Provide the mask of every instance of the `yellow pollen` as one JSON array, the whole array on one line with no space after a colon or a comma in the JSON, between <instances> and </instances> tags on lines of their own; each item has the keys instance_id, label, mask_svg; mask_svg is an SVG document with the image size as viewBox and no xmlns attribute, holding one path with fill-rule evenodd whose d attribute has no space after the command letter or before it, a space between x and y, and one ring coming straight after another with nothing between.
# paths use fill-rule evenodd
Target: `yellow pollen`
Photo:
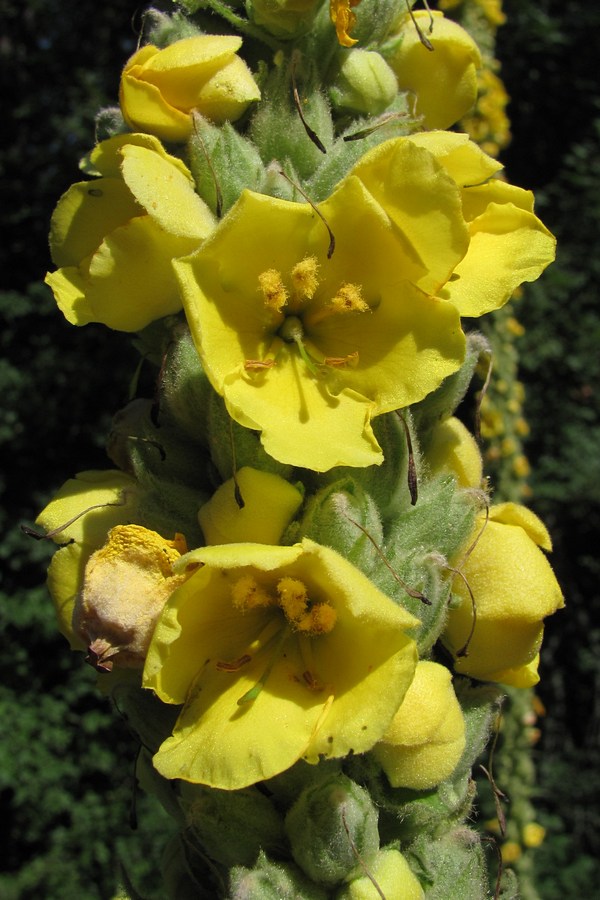
<instances>
[{"instance_id":1,"label":"yellow pollen","mask_svg":"<svg viewBox=\"0 0 600 900\"><path fill-rule=\"evenodd\" d=\"M334 311L339 313L354 312L365 312L370 310L370 307L362 297L361 287L358 285L347 283L342 285L335 296L331 299L330 303Z\"/></svg>"},{"instance_id":2,"label":"yellow pollen","mask_svg":"<svg viewBox=\"0 0 600 900\"><path fill-rule=\"evenodd\" d=\"M301 620L297 622L296 626L299 631L313 635L325 634L331 632L335 624L337 617L335 609L329 603L316 603L310 610Z\"/></svg>"},{"instance_id":3,"label":"yellow pollen","mask_svg":"<svg viewBox=\"0 0 600 900\"><path fill-rule=\"evenodd\" d=\"M311 299L313 298L319 283L317 278L318 264L316 257L312 256L305 258L300 262L294 266L291 272L291 279L295 295L298 300Z\"/></svg>"},{"instance_id":4,"label":"yellow pollen","mask_svg":"<svg viewBox=\"0 0 600 900\"><path fill-rule=\"evenodd\" d=\"M287 303L288 297L280 272L274 269L269 269L259 274L258 279L260 288L264 297L265 305L274 312L281 312Z\"/></svg>"},{"instance_id":5,"label":"yellow pollen","mask_svg":"<svg viewBox=\"0 0 600 900\"><path fill-rule=\"evenodd\" d=\"M297 579L288 576L283 578L278 582L277 589L280 600L280 605L288 620L295 623L304 616L308 607L308 595L306 587L303 582Z\"/></svg>"},{"instance_id":6,"label":"yellow pollen","mask_svg":"<svg viewBox=\"0 0 600 900\"><path fill-rule=\"evenodd\" d=\"M252 575L244 575L233 584L231 589L232 599L234 607L240 610L247 610L274 605L276 601L268 591L258 583Z\"/></svg>"}]
</instances>

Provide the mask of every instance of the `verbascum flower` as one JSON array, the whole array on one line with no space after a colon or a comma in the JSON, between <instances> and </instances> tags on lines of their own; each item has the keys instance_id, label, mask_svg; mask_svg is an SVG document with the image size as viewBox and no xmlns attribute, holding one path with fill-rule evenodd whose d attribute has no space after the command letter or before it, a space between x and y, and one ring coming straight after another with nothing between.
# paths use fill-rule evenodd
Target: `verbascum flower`
<instances>
[{"instance_id":1,"label":"verbascum flower","mask_svg":"<svg viewBox=\"0 0 600 900\"><path fill-rule=\"evenodd\" d=\"M350 33L356 25L356 15L351 9L359 5L360 0L330 0L330 18L335 27L339 45L349 48L357 44L357 40L351 37Z\"/></svg>"},{"instance_id":2,"label":"verbascum flower","mask_svg":"<svg viewBox=\"0 0 600 900\"><path fill-rule=\"evenodd\" d=\"M72 621L75 602L83 584L85 567L91 555L104 544L111 527L130 521L135 514L137 487L134 479L120 471L86 471L67 481L39 515L36 521L60 547L53 557L48 570L48 585L56 610L60 631L69 641L73 649L83 649L85 645L83 640L73 629Z\"/></svg>"},{"instance_id":3,"label":"verbascum flower","mask_svg":"<svg viewBox=\"0 0 600 900\"><path fill-rule=\"evenodd\" d=\"M90 557L86 564L83 585L76 599L73 612L73 628L88 646L88 660L100 671L111 671L114 665L131 668L139 668L143 666L155 623L168 597L185 579L185 574L173 574L173 565L187 549L182 535L176 535L173 541L165 539L155 532L138 525L117 525L109 532L107 542Z\"/></svg>"},{"instance_id":4,"label":"verbascum flower","mask_svg":"<svg viewBox=\"0 0 600 900\"><path fill-rule=\"evenodd\" d=\"M555 239L533 212L533 194L493 177L503 166L488 156L464 134L434 131L388 141L367 152L350 174L358 177L371 195L384 209L422 266L422 273L415 276L415 284L426 292L448 300L456 306L462 316L477 317L505 304L519 284L536 279L555 256Z\"/></svg>"},{"instance_id":5,"label":"verbascum flower","mask_svg":"<svg viewBox=\"0 0 600 900\"><path fill-rule=\"evenodd\" d=\"M260 99L260 91L247 65L236 53L242 45L241 37L233 35L198 35L178 40L161 50L152 45L143 46L126 63L121 77L120 94L121 109L126 122L136 131L148 132L166 141L185 142L193 131L192 111L196 111L217 124L238 119L252 102Z\"/></svg>"},{"instance_id":6,"label":"verbascum flower","mask_svg":"<svg viewBox=\"0 0 600 900\"><path fill-rule=\"evenodd\" d=\"M431 789L449 777L457 766L466 745L465 724L461 708L451 683L451 673L444 667L431 661L419 661L414 678L389 728L372 751L374 756L381 765L392 787L403 787L418 790Z\"/></svg>"},{"instance_id":7,"label":"verbascum flower","mask_svg":"<svg viewBox=\"0 0 600 900\"><path fill-rule=\"evenodd\" d=\"M533 512L517 504L504 503L491 508L487 525L484 515L479 516L470 544L477 538L477 542L463 565L458 565L472 593L472 598L464 581L457 577L453 583L453 591L460 602L450 610L442 641L455 657L454 670L474 678L527 688L539 681L537 669L543 633L543 619L565 605L562 594L551 567L542 550L551 551L551 541L545 526Z\"/></svg>"},{"instance_id":8,"label":"verbascum flower","mask_svg":"<svg viewBox=\"0 0 600 900\"><path fill-rule=\"evenodd\" d=\"M324 471L338 465L364 466L383 461L371 427L371 418L422 399L462 364L465 340L454 305L430 297L413 283L424 274L423 267L380 204L374 201L357 178L350 178L318 209L335 235L335 250L329 259L326 227L309 204L289 202L246 191L210 238L194 256L174 262L182 289L187 318L207 376L218 393L223 395L229 414L243 426L260 431L265 451L281 462ZM440 202L432 193L406 225L420 232L422 219L429 223L427 204ZM421 171L418 167L413 174L419 192Z\"/></svg>"},{"instance_id":9,"label":"verbascum flower","mask_svg":"<svg viewBox=\"0 0 600 900\"><path fill-rule=\"evenodd\" d=\"M303 496L297 488L279 476L247 467L243 467L237 472L235 482L232 478L222 484L208 502L199 510L198 519L207 544L218 544L248 542L275 544L279 542L285 530L302 503Z\"/></svg>"},{"instance_id":10,"label":"verbascum flower","mask_svg":"<svg viewBox=\"0 0 600 900\"><path fill-rule=\"evenodd\" d=\"M45 276L59 307L69 322L78 325L99 321L114 329L129 332L140 330L152 321L181 310L181 301L171 262L174 257L188 254L195 249L214 227L214 218L208 207L195 192L191 174L180 160L168 154L157 139L147 135L122 135L103 142L92 151L89 161L101 177L72 185L59 201L51 219L50 248L53 261L60 269Z\"/></svg>"},{"instance_id":11,"label":"verbascum flower","mask_svg":"<svg viewBox=\"0 0 600 900\"><path fill-rule=\"evenodd\" d=\"M154 757L154 765L162 776L232 790L275 776L301 759L311 762L368 751L385 732L412 679L417 659L415 642L406 633L418 621L379 591L365 576L332 550L307 540L290 547L251 544L234 544L196 549L175 564L176 574L191 565L199 567L170 597L156 627L145 666L143 684L154 691L163 702L184 705L173 732Z\"/></svg>"},{"instance_id":12,"label":"verbascum flower","mask_svg":"<svg viewBox=\"0 0 600 900\"><path fill-rule=\"evenodd\" d=\"M415 93L414 113L422 117L424 127L428 129L445 129L454 124L471 109L477 98L477 70L482 64L479 48L467 31L438 11L418 10L400 20L396 37L402 39L395 44L395 50L387 59L396 76L399 88ZM421 39L418 29L425 34L433 49L427 48Z\"/></svg>"}]
</instances>

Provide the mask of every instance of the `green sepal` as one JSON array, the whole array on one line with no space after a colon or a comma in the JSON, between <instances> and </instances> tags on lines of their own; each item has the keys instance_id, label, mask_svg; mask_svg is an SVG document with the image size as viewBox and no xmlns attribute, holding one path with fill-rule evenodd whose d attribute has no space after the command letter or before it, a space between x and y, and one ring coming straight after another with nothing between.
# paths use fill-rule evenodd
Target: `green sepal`
<instances>
[{"instance_id":1,"label":"green sepal","mask_svg":"<svg viewBox=\"0 0 600 900\"><path fill-rule=\"evenodd\" d=\"M306 537L320 544L331 547L368 576L381 567L381 557L375 548L381 546L383 539L382 524L374 501L353 478L347 477L324 487L309 499L302 518L289 527L283 538L283 543L291 544Z\"/></svg>"},{"instance_id":2,"label":"green sepal","mask_svg":"<svg viewBox=\"0 0 600 900\"><path fill-rule=\"evenodd\" d=\"M230 887L227 896L228 900L327 900L328 894L323 888L313 883L293 864L270 861L262 851L255 866L251 869L238 866L232 869L230 875Z\"/></svg>"},{"instance_id":3,"label":"green sepal","mask_svg":"<svg viewBox=\"0 0 600 900\"><path fill-rule=\"evenodd\" d=\"M195 546L203 542L196 517L198 510L209 498L211 491L207 475L207 457L199 445L187 439L176 429L160 426L153 417L153 401L140 399L132 402L115 416L107 448L108 455L119 468L135 477L140 486L138 505L138 523L170 538L176 532L184 533L189 546Z\"/></svg>"},{"instance_id":4,"label":"green sepal","mask_svg":"<svg viewBox=\"0 0 600 900\"><path fill-rule=\"evenodd\" d=\"M417 503L389 521L386 528L383 552L396 576L387 568L381 570L378 586L410 612L422 621L416 637L420 655L426 655L437 640L445 624L452 574L446 570L446 561L457 553L472 533L476 512L472 496L465 491L459 490L452 476L440 476L432 480L421 484ZM411 596L410 591L417 591L426 597L425 601L418 596ZM399 582L398 578L408 587L410 592Z\"/></svg>"},{"instance_id":5,"label":"green sepal","mask_svg":"<svg viewBox=\"0 0 600 900\"><path fill-rule=\"evenodd\" d=\"M222 481L230 479L236 470L246 466L275 474L292 481L293 467L279 462L268 455L262 446L257 433L234 422L228 414L223 399L213 391L208 398L207 419L207 435L211 458Z\"/></svg>"},{"instance_id":6,"label":"green sepal","mask_svg":"<svg viewBox=\"0 0 600 900\"><path fill-rule=\"evenodd\" d=\"M189 844L184 834L176 834L168 841L163 852L161 862L161 872L165 895L168 900L212 900L216 897L221 897L225 895L225 886L224 879L218 871L199 856Z\"/></svg>"},{"instance_id":7,"label":"green sepal","mask_svg":"<svg viewBox=\"0 0 600 900\"><path fill-rule=\"evenodd\" d=\"M425 835L421 835L407 848L403 850L408 862L423 886L427 900L484 900L488 895L487 877L485 859L479 836L475 831L465 826L461 826L435 840Z\"/></svg>"},{"instance_id":8,"label":"green sepal","mask_svg":"<svg viewBox=\"0 0 600 900\"><path fill-rule=\"evenodd\" d=\"M286 160L290 162L301 180L308 179L320 163L323 156L322 151L311 139L293 102L292 61L282 54L262 88L263 96L251 121L250 130L251 137L265 165L275 160L285 168ZM328 102L320 89L320 83L315 65L303 56L300 64L294 64L294 76L300 99L303 115L309 127L328 151L333 142L333 124Z\"/></svg>"},{"instance_id":9,"label":"green sepal","mask_svg":"<svg viewBox=\"0 0 600 900\"><path fill-rule=\"evenodd\" d=\"M500 702L505 693L499 686L492 684L481 684L473 683L470 679L456 676L454 680L454 688L462 710L465 721L466 743L465 749L452 778L458 778L462 775L468 776L474 764L483 752L488 742L495 717L498 711Z\"/></svg>"},{"instance_id":10,"label":"green sepal","mask_svg":"<svg viewBox=\"0 0 600 900\"><path fill-rule=\"evenodd\" d=\"M189 166L195 181L198 193L216 215L224 216L237 200L245 188L261 193L266 175L261 158L255 146L247 140L227 121L221 128L214 125L197 113L193 115L194 129L187 146Z\"/></svg>"},{"instance_id":11,"label":"green sepal","mask_svg":"<svg viewBox=\"0 0 600 900\"><path fill-rule=\"evenodd\" d=\"M206 447L208 440L207 409L209 397L215 393L204 371L187 325L179 322L177 327L173 329L172 338L167 347L164 354L159 383L158 412L158 421L162 425L179 429L186 438Z\"/></svg>"},{"instance_id":12,"label":"green sepal","mask_svg":"<svg viewBox=\"0 0 600 900\"><path fill-rule=\"evenodd\" d=\"M305 789L289 811L285 820L285 829L290 841L292 854L297 864L312 880L325 885L332 886L348 878L357 866L357 856L365 861L379 849L378 816L377 811L367 791L345 775L339 773Z\"/></svg>"},{"instance_id":13,"label":"green sepal","mask_svg":"<svg viewBox=\"0 0 600 900\"><path fill-rule=\"evenodd\" d=\"M411 495L408 480L408 450L406 432L398 413L394 412L377 417L373 422L373 432L383 452L384 460L380 466L368 466L363 468L349 467L336 467L322 474L308 477L311 485L316 489L328 484L340 481L344 478L349 478L369 495L376 505L382 521L386 523L388 519L410 508L411 504ZM409 430L413 451L413 460L417 474L420 468L419 450L409 410L404 410L402 414Z\"/></svg>"},{"instance_id":14,"label":"green sepal","mask_svg":"<svg viewBox=\"0 0 600 900\"><path fill-rule=\"evenodd\" d=\"M203 853L219 865L230 867L237 865L250 867L255 864L261 850L280 858L285 855L286 843L283 827L283 820L270 800L255 787L234 791L220 790L183 782L179 785L180 803L184 813L189 840L200 847Z\"/></svg>"}]
</instances>

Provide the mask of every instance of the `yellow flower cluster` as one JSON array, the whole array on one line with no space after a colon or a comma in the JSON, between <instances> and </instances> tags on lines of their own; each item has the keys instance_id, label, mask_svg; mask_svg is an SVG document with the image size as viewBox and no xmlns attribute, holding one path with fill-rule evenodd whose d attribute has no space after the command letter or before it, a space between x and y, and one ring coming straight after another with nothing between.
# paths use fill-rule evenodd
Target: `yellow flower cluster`
<instances>
[{"instance_id":1,"label":"yellow flower cluster","mask_svg":"<svg viewBox=\"0 0 600 900\"><path fill-rule=\"evenodd\" d=\"M198 33L143 45L124 66L120 86L121 131L97 144L83 163L89 178L72 186L57 203L49 240L56 269L45 278L66 318L77 326L93 322L141 335L139 345L156 366L157 395L145 414L135 402L125 412L126 434L112 457L125 471L83 473L67 484L39 516L39 523L61 546L50 567L49 584L63 633L109 681L137 677L136 690L169 708L169 728L152 747L154 767L181 798L181 781L231 793L268 780L275 791L285 772L365 756L391 798L427 795L453 779L466 782L475 752L460 694L473 679L523 687L535 684L544 619L564 603L545 553L551 538L536 515L515 503L489 505L487 481L477 441L453 413L477 363L465 321L501 309L522 283L535 280L554 257L555 239L535 214L532 194L499 178L501 166L464 132L448 131L476 102L481 54L472 36L440 12L410 11L390 3L384 28L373 2L262 0L247 4L250 70L241 36ZM424 897L422 886L395 842L370 854L368 876L354 870L336 881L339 900L373 896L373 873L387 896ZM503 437L498 446L522 475L529 465L502 420L483 407L483 432ZM502 98L488 71L479 103L496 143L500 142ZM255 48L261 38L275 52L272 70ZM367 49L353 47L367 31L375 36ZM508 316L507 334L517 336L521 326ZM176 354L185 338L192 362ZM526 430L518 400L511 411ZM298 89L316 84L306 103ZM330 40L326 67L318 55Z\"/></svg>"}]
</instances>

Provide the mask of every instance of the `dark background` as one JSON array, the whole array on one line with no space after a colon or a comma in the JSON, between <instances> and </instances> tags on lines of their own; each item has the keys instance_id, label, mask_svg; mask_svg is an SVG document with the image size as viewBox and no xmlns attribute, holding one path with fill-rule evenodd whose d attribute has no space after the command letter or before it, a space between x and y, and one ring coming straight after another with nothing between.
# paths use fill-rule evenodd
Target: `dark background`
<instances>
[{"instance_id":1,"label":"dark background","mask_svg":"<svg viewBox=\"0 0 600 900\"><path fill-rule=\"evenodd\" d=\"M0 96L3 103L0 155L1 273L0 450L4 461L1 479L0 710L3 738L0 748L0 895L4 898L112 898L120 874L117 860L121 860L146 898L159 897L151 873L169 824L146 798L138 798L138 830L131 832L134 750L124 726L96 695L93 676L56 633L52 609L43 585L50 547L22 536L19 523L30 523L54 491L77 470L108 467L103 447L111 414L123 403L135 360L126 337L93 325L78 330L65 324L42 280L48 266L47 233L50 214L60 194L78 177L77 160L93 144L93 117L99 106L116 102L120 68L135 47L142 7L136 3L46 0L2 0ZM502 155L512 182L536 191L538 213L559 239L558 261L519 303L518 315L527 330L520 340L521 376L527 387L526 414L532 431L527 450L532 466L533 507L549 525L555 542L554 562L569 608L549 621L538 693L547 710L534 756L538 772L537 819L549 829L546 841L535 855L536 885L543 900L596 896L598 883L600 675L599 562L600 474L599 376L600 192L600 87L597 74L597 36L600 32L600 7L583 0L509 0L503 5L509 21L500 31L498 53L511 102L513 143Z\"/></svg>"}]
</instances>

